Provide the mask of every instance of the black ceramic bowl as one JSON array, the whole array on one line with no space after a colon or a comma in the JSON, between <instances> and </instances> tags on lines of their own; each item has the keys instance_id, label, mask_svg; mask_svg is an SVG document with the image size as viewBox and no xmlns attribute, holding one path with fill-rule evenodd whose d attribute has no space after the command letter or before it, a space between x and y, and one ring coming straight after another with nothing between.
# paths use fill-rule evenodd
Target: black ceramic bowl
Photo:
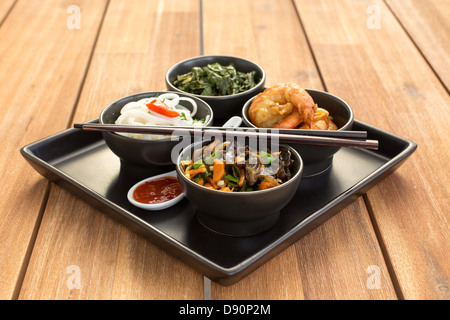
<instances>
[{"instance_id":1,"label":"black ceramic bowl","mask_svg":"<svg viewBox=\"0 0 450 320\"><path fill-rule=\"evenodd\" d=\"M311 177L322 173L326 171L331 167L334 154L339 151L341 147L321 146L308 145L292 144L292 147L298 151L304 162L304 166L303 177ZM333 118L340 131L345 130L350 130L352 127L354 119L353 111L347 103L341 99L329 93L321 91L309 89L306 89L318 106L328 110L330 114ZM253 97L247 101L242 109L242 115L244 124L247 126L257 128L250 120L248 116L248 110L254 98Z\"/></svg>"},{"instance_id":2,"label":"black ceramic bowl","mask_svg":"<svg viewBox=\"0 0 450 320\"><path fill-rule=\"evenodd\" d=\"M145 168L147 167L173 165L176 160L176 156L172 161L172 150L182 139L171 138L171 137L155 140L146 140L133 138L125 136L112 132L102 132L104 140L109 148L126 164L132 166ZM123 106L130 102L167 93L167 91L155 91L136 94L122 98L110 104L100 115L99 122L103 124L114 124L118 117ZM210 125L213 120L213 112L209 105L202 100L187 94L177 93L180 96L188 97L194 100L197 105L197 112L194 116L195 119L202 119L209 115L209 119L204 125ZM180 100L180 104L192 111L192 105L186 101Z\"/></svg>"},{"instance_id":3,"label":"black ceramic bowl","mask_svg":"<svg viewBox=\"0 0 450 320\"><path fill-rule=\"evenodd\" d=\"M280 148L288 148L291 152L294 163L291 169L292 175L291 179L276 187L264 190L244 192L226 192L207 188L196 183L187 178L180 169L180 163L188 157L191 157L193 150L211 142L209 141L200 141L194 143L187 147L181 152L177 162L176 170L179 182L186 197L197 209L196 214L197 218L203 225L212 230L219 233L234 236L249 236L258 234L269 229L278 221L281 209L286 206L295 194L298 188L302 174L303 166L303 162L299 154L292 148L286 145L280 145Z\"/></svg>"},{"instance_id":4,"label":"black ceramic bowl","mask_svg":"<svg viewBox=\"0 0 450 320\"><path fill-rule=\"evenodd\" d=\"M202 67L217 62L222 65L229 65L231 62L235 67L237 71L245 72L256 71L256 76L255 78L257 82L256 86L244 92L236 94L224 96L212 96L194 95L209 104L213 110L214 114L214 125L221 125L232 116L240 115L241 109L245 102L252 97L263 90L265 81L265 72L260 66L255 63L245 59L231 56L225 56L213 55L211 56L202 56L196 57L179 62L170 68L167 73L165 79L167 89L172 91L183 92L172 84L178 75L186 74L191 71L193 67Z\"/></svg>"}]
</instances>

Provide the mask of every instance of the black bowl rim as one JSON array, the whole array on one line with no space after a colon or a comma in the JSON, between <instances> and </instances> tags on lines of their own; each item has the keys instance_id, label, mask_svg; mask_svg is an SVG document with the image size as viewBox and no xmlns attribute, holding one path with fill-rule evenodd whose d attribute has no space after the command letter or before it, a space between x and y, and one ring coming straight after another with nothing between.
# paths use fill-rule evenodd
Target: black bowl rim
<instances>
[{"instance_id":1,"label":"black bowl rim","mask_svg":"<svg viewBox=\"0 0 450 320\"><path fill-rule=\"evenodd\" d=\"M159 91L152 91L137 93L120 98L109 104L101 113L99 118L99 122L104 124L103 117L106 112L111 108L113 104L117 103L122 100L131 98L135 96L139 96L149 94L156 94L171 93L180 94L185 96L189 98L193 98L199 100L205 104L210 113L210 117L207 123L202 127L205 127L213 123L213 117L214 113L210 105L205 101L201 99L194 95L188 93L182 92L175 92L164 90ZM149 143L158 143L163 142L172 141L172 138L167 138L151 140L145 139L138 139L118 134L114 132L103 132L114 136L127 141L132 141L136 143L148 144Z\"/></svg>"},{"instance_id":2,"label":"black bowl rim","mask_svg":"<svg viewBox=\"0 0 450 320\"><path fill-rule=\"evenodd\" d=\"M171 90L191 95L200 98L210 99L212 101L217 100L221 100L229 98L233 98L243 96L252 92L259 90L259 87L264 84L266 79L266 75L264 70L261 66L254 62L247 59L235 56L221 55L203 55L189 58L181 61L177 63L170 67L165 76L166 83L170 86ZM175 68L182 64L195 60L201 60L205 58L227 58L231 60L235 59L247 62L255 66L261 72L262 76L259 82L255 86L248 90L235 94L220 96L204 96L183 91L174 86L170 80L169 81L169 76Z\"/></svg>"},{"instance_id":3,"label":"black bowl rim","mask_svg":"<svg viewBox=\"0 0 450 320\"><path fill-rule=\"evenodd\" d=\"M348 129L351 124L353 123L354 119L354 113L352 109L348 103L346 101L339 97L335 95L328 92L315 89L313 89L305 88L305 89L308 93L310 92L314 92L327 95L341 101L343 104L348 110L350 115L348 121L340 128L336 131L342 131ZM242 109L242 114L243 120L246 124L250 125L255 128L259 128L253 124L248 118L246 110L247 109L249 108L249 103L258 95L254 95L256 96L251 97L244 105ZM310 130L308 129L296 129L299 130Z\"/></svg>"},{"instance_id":4,"label":"black bowl rim","mask_svg":"<svg viewBox=\"0 0 450 320\"><path fill-rule=\"evenodd\" d=\"M191 148L195 144L203 143L207 140L202 140L193 143L184 148L180 153L177 159L176 167L176 171L181 178L186 182L195 188L205 191L207 193L227 195L228 196L234 197L233 194L237 197L248 197L257 194L261 194L265 193L274 192L281 189L287 188L290 184L294 183L297 179L301 180L304 167L303 159L300 155L295 149L288 145L284 144L280 144L280 146L286 147L293 153L297 156L300 161L300 165L299 169L292 178L278 186L271 188L263 190L259 190L248 192L226 192L218 190L212 189L199 185L191 180L185 177L183 173L180 168L180 164L182 160L181 157L187 149Z\"/></svg>"}]
</instances>

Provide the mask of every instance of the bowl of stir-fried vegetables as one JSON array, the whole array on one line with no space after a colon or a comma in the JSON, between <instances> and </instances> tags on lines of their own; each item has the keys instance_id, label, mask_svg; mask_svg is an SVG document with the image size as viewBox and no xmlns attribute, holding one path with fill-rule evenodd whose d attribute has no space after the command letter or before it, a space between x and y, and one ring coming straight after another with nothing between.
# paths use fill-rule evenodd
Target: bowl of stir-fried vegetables
<instances>
[{"instance_id":1,"label":"bowl of stir-fried vegetables","mask_svg":"<svg viewBox=\"0 0 450 320\"><path fill-rule=\"evenodd\" d=\"M221 125L229 118L235 115L239 115L242 107L247 100L264 89L265 79L265 72L259 65L253 62L242 58L230 56L221 56L214 55L210 56L201 56L188 59L180 62L171 67L168 71L165 78L166 86L168 90L186 93L196 96L210 105L214 112L214 125Z\"/></svg>"},{"instance_id":2,"label":"bowl of stir-fried vegetables","mask_svg":"<svg viewBox=\"0 0 450 320\"><path fill-rule=\"evenodd\" d=\"M196 215L201 223L210 229L223 234L237 236L248 236L258 234L271 228L278 220L282 208L287 205L297 191L303 170L303 162L297 151L288 145L279 145L271 149L258 150L245 143L241 143L237 141L227 141L215 140L196 142L185 148L179 155L176 169L179 182L186 197L197 208Z\"/></svg>"}]
</instances>

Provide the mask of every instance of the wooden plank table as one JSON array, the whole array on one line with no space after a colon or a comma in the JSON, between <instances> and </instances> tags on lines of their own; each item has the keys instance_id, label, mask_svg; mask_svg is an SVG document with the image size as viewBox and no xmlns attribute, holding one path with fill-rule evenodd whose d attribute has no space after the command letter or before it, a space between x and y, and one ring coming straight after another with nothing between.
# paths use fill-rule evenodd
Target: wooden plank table
<instances>
[{"instance_id":1,"label":"wooden plank table","mask_svg":"<svg viewBox=\"0 0 450 320\"><path fill-rule=\"evenodd\" d=\"M123 0L0 0L0 114L2 139L0 160L2 193L0 197L0 299L8 299L276 299L450 299L449 231L450 131L448 124L450 53L448 41L450 26L450 2L445 0L372 1L244 0L127 1ZM210 281L200 273L59 186L49 182L32 169L18 152L22 146L66 129L74 123L96 118L108 103L132 93L165 89L164 74L170 66L181 60L203 54L235 55L255 61L266 70L268 86L280 82L293 81L304 87L328 91L346 100L353 108L357 119L416 142L419 148L399 169L320 226L234 285L224 286ZM369 282L375 272L378 278L376 287ZM73 283L73 273L78 272L80 283Z\"/></svg>"}]
</instances>

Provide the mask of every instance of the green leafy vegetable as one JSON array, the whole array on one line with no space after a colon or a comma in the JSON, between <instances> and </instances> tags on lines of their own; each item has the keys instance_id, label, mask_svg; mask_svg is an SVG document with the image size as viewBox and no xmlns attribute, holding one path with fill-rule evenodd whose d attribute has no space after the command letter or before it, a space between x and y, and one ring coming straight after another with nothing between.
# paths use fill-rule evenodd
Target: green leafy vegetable
<instances>
[{"instance_id":1,"label":"green leafy vegetable","mask_svg":"<svg viewBox=\"0 0 450 320\"><path fill-rule=\"evenodd\" d=\"M238 182L239 184L239 179L229 174L225 176L226 180L227 178L228 180L233 182L237 184Z\"/></svg>"},{"instance_id":2,"label":"green leafy vegetable","mask_svg":"<svg viewBox=\"0 0 450 320\"><path fill-rule=\"evenodd\" d=\"M271 162L275 160L275 158L272 154L262 151L259 154L261 159L261 163L265 165L269 165Z\"/></svg>"},{"instance_id":3,"label":"green leafy vegetable","mask_svg":"<svg viewBox=\"0 0 450 320\"><path fill-rule=\"evenodd\" d=\"M216 150L215 152L210 155L205 159L205 163L209 165L212 165L214 163L214 159L217 158L218 158L222 155L219 154L221 153Z\"/></svg>"},{"instance_id":4,"label":"green leafy vegetable","mask_svg":"<svg viewBox=\"0 0 450 320\"><path fill-rule=\"evenodd\" d=\"M253 71L246 73L237 71L233 65L223 66L218 63L214 63L203 67L193 67L191 72L182 75L178 75L176 80L174 81L174 85L179 89L186 92L207 96L222 96L240 93L248 90L254 87L257 83L255 77L257 72Z\"/></svg>"},{"instance_id":5,"label":"green leafy vegetable","mask_svg":"<svg viewBox=\"0 0 450 320\"><path fill-rule=\"evenodd\" d=\"M193 163L193 168L196 169L197 169L203 165L203 163L202 159L201 159L197 160L197 161Z\"/></svg>"}]
</instances>

